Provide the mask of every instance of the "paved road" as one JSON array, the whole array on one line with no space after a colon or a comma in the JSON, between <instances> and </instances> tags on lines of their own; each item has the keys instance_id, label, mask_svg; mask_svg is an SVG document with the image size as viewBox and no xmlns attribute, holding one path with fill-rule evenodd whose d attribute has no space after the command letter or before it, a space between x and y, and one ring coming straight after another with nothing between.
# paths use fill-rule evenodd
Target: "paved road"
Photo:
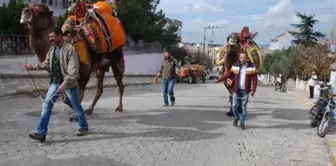
<instances>
[{"instance_id":1,"label":"paved road","mask_svg":"<svg viewBox=\"0 0 336 166\"><path fill-rule=\"evenodd\" d=\"M68 108L61 104L57 104L49 126L49 133L45 144L35 142L27 138L28 132L34 131L40 112L41 103L36 99L20 96L13 98L4 98L0 100L0 165L89 165L117 165L132 166L136 165L147 166L161 165L182 166L218 166L222 165L239 166L268 166L272 165L287 166L293 165L306 166L329 166L328 157L322 139L316 135L316 129L310 128L308 119L307 106L286 93L274 92L273 88L258 86L256 97L251 99L248 106L248 118L245 132L232 126L232 119L225 115L228 108L228 95L221 84L206 84L190 85L184 84L176 86L176 93L177 101L174 107L162 107L162 96L159 85L129 87L124 98L124 113L117 113L113 111L117 103L117 89L106 90L93 115L87 117L90 127L90 134L83 137L76 137L72 135L78 125L67 121ZM90 92L88 92L83 105L87 107L92 97Z\"/></svg>"}]
</instances>

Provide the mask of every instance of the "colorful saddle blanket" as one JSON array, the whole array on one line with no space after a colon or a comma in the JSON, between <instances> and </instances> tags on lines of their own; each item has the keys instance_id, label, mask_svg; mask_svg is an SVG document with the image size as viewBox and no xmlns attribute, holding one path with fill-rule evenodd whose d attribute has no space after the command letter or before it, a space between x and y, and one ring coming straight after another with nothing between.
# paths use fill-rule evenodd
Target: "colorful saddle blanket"
<instances>
[{"instance_id":1,"label":"colorful saddle blanket","mask_svg":"<svg viewBox=\"0 0 336 166\"><path fill-rule=\"evenodd\" d=\"M81 32L82 32L87 45L90 50L98 54L104 54L108 52L111 52L124 46L126 40L125 33L120 22L117 18L112 16L113 10L112 6L108 3L104 1L100 1L93 4L94 11L86 13L91 16L85 16L79 17L76 15L70 15L61 28L63 32L69 30L77 25L79 25ZM79 57L84 56L79 53ZM84 60L85 58L80 59Z\"/></svg>"}]
</instances>

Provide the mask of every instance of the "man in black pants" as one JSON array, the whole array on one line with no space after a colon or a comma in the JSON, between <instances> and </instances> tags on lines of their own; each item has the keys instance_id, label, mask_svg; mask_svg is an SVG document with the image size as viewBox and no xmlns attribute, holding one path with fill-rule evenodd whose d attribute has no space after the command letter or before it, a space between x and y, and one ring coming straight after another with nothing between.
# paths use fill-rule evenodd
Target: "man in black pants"
<instances>
[{"instance_id":1,"label":"man in black pants","mask_svg":"<svg viewBox=\"0 0 336 166\"><path fill-rule=\"evenodd\" d=\"M309 80L308 83L309 87L310 97L308 98L314 98L314 86L316 85L317 77L315 71L314 72L313 70L312 75Z\"/></svg>"}]
</instances>

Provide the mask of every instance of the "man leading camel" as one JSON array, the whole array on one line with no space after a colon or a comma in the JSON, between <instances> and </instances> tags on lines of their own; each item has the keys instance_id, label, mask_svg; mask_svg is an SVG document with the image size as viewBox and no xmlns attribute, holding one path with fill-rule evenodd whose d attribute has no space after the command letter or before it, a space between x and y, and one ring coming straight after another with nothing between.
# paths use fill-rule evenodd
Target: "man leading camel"
<instances>
[{"instance_id":1,"label":"man leading camel","mask_svg":"<svg viewBox=\"0 0 336 166\"><path fill-rule=\"evenodd\" d=\"M257 86L258 81L257 76L257 72L255 67L253 63L247 60L248 59L246 53L240 53L240 60L239 60L232 66L231 70L227 71L226 73L216 80L216 83L223 81L227 79L232 75L234 75L233 88L234 94L233 98L234 114L234 123L233 121L234 126L237 126L238 121L240 118L240 125L243 130L245 129L246 110L248 99L248 95L254 96ZM239 106L238 102L240 102L241 108L241 113L240 113L238 105Z\"/></svg>"},{"instance_id":2,"label":"man leading camel","mask_svg":"<svg viewBox=\"0 0 336 166\"><path fill-rule=\"evenodd\" d=\"M30 138L37 140L41 142L44 142L47 134L49 121L50 119L53 106L60 94L65 93L69 97L72 107L76 111L76 115L78 119L79 127L78 133L75 135L79 136L85 135L88 131L88 124L86 120L84 112L79 99L77 87L77 82L79 78L79 58L75 49L72 45L63 41L63 37L61 29L57 28L54 28L49 31L49 39L53 45L47 54L45 61L39 64L34 66L27 64L23 65L26 70L46 70L50 71L51 75L50 85L43 104L41 118L36 132L29 134Z\"/></svg>"}]
</instances>

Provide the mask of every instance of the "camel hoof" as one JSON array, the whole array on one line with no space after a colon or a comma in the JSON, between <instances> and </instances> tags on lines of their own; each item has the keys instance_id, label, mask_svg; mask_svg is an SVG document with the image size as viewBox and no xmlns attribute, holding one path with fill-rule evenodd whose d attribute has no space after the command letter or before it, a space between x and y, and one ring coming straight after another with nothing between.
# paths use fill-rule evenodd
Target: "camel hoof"
<instances>
[{"instance_id":1,"label":"camel hoof","mask_svg":"<svg viewBox=\"0 0 336 166\"><path fill-rule=\"evenodd\" d=\"M92 115L93 111L92 109L89 109L85 110L86 115Z\"/></svg>"},{"instance_id":2,"label":"camel hoof","mask_svg":"<svg viewBox=\"0 0 336 166\"><path fill-rule=\"evenodd\" d=\"M117 112L123 112L123 111L122 107L118 106L115 110Z\"/></svg>"}]
</instances>

